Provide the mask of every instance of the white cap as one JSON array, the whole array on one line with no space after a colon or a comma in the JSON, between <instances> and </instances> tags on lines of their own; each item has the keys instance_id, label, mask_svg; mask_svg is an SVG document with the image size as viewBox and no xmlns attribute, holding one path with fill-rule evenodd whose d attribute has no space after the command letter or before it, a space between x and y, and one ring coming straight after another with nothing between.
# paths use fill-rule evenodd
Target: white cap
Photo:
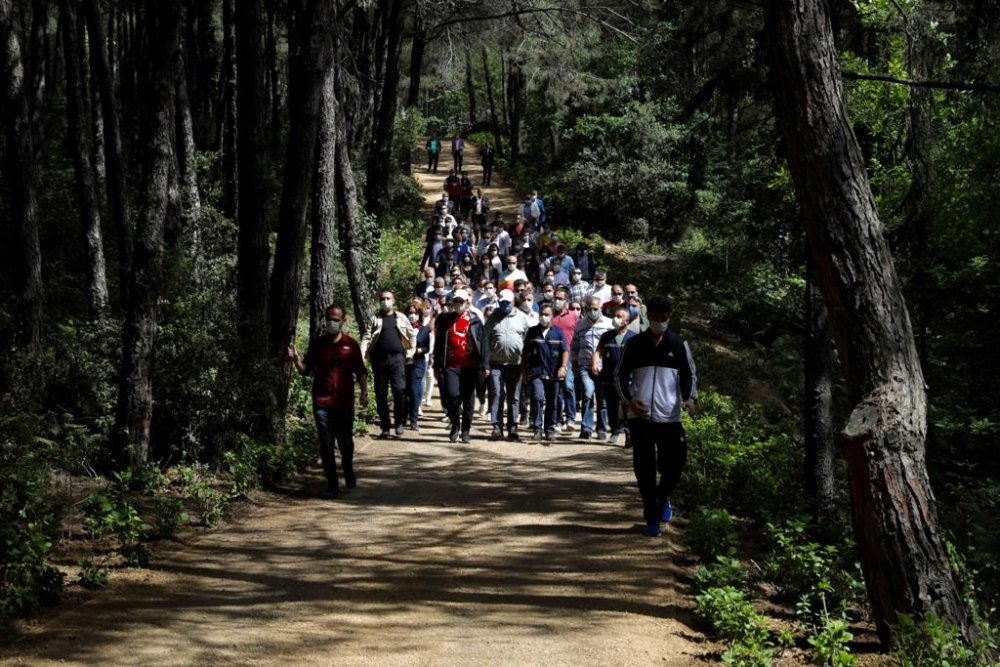
<instances>
[{"instance_id":1,"label":"white cap","mask_svg":"<svg viewBox=\"0 0 1000 667\"><path fill-rule=\"evenodd\" d=\"M513 303L514 299L513 291L509 289L502 289L499 294L498 300L502 302L504 301L508 302Z\"/></svg>"},{"instance_id":2,"label":"white cap","mask_svg":"<svg viewBox=\"0 0 1000 667\"><path fill-rule=\"evenodd\" d=\"M463 289L455 290L451 296L452 301L460 299L468 303L469 299L469 296L467 291Z\"/></svg>"}]
</instances>

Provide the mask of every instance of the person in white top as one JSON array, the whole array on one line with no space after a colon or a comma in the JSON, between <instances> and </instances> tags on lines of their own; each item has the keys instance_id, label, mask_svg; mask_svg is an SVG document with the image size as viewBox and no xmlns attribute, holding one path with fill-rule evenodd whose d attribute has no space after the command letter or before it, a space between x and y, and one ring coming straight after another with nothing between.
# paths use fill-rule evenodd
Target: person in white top
<instances>
[{"instance_id":1,"label":"person in white top","mask_svg":"<svg viewBox=\"0 0 1000 667\"><path fill-rule=\"evenodd\" d=\"M602 304L612 300L612 288L606 281L606 271L599 270L595 274L591 287L589 296L594 296L600 299Z\"/></svg>"}]
</instances>

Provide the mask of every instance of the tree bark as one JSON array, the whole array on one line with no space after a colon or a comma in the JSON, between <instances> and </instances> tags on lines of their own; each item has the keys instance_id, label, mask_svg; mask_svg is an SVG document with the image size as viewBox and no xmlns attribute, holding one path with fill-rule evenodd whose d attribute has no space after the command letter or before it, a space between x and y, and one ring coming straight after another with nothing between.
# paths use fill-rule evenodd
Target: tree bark
<instances>
[{"instance_id":1,"label":"tree bark","mask_svg":"<svg viewBox=\"0 0 1000 667\"><path fill-rule=\"evenodd\" d=\"M106 43L98 0L84 0L83 5L92 47L90 51L91 67L98 73L94 85L99 88L103 121L107 139L105 152L107 172L107 187L116 235L116 246L118 253L119 299L123 309L127 303L133 255L133 234L128 215L128 207L122 151L121 131L112 75L106 52L102 46Z\"/></svg>"},{"instance_id":2,"label":"tree bark","mask_svg":"<svg viewBox=\"0 0 1000 667\"><path fill-rule=\"evenodd\" d=\"M767 4L766 38L772 49L772 79L788 153L789 166L803 212L808 243L817 265L817 281L826 303L845 378L856 403L844 432L853 521L867 586L880 639L887 642L900 613L919 614L928 610L960 628L968 641L976 634L953 576L939 531L934 498L925 464L926 413L927 403L923 378L910 321L865 170L865 164L846 111L836 50L830 25L828 4L824 1L770 0Z\"/></svg>"},{"instance_id":3,"label":"tree bark","mask_svg":"<svg viewBox=\"0 0 1000 667\"><path fill-rule=\"evenodd\" d=\"M427 36L426 30L423 22L421 4L417 3L415 10L415 24L411 44L409 71L409 81L408 92L405 104L407 109L418 105L420 87Z\"/></svg>"},{"instance_id":4,"label":"tree bark","mask_svg":"<svg viewBox=\"0 0 1000 667\"><path fill-rule=\"evenodd\" d=\"M183 60L178 66L178 71L182 73L176 83L176 115L177 161L180 190L180 211L183 227L190 230L197 238L201 209L201 202L197 176L196 147L192 114L188 95L186 78L183 74L184 64Z\"/></svg>"},{"instance_id":5,"label":"tree bark","mask_svg":"<svg viewBox=\"0 0 1000 667\"><path fill-rule=\"evenodd\" d=\"M16 222L19 251L15 274L18 312L18 342L31 352L37 352L41 345L43 294L38 212L37 208L32 125L30 121L25 76L25 66L14 20L13 0L0 0L0 90L2 94L3 125L6 136L6 170L12 214Z\"/></svg>"},{"instance_id":6,"label":"tree bark","mask_svg":"<svg viewBox=\"0 0 1000 667\"><path fill-rule=\"evenodd\" d=\"M101 227L101 218L86 132L85 107L82 85L83 77L81 53L77 41L77 21L70 5L70 0L59 0L59 13L63 42L63 49L66 72L66 87L68 142L74 167L77 196L79 202L87 266L87 281L88 303L92 317L99 318L106 315L108 306L108 293Z\"/></svg>"},{"instance_id":7,"label":"tree bark","mask_svg":"<svg viewBox=\"0 0 1000 667\"><path fill-rule=\"evenodd\" d=\"M266 170L267 161L265 120L267 116L263 62L264 49L262 15L262 0L241 0L235 3L237 77L237 111L239 123L237 134L238 208L237 279L237 304L241 318L240 329L242 359L239 363L245 371L252 374L267 357L267 309L268 271L270 251L267 209L268 193ZM249 380L245 385L248 397L260 396L259 390Z\"/></svg>"},{"instance_id":8,"label":"tree bark","mask_svg":"<svg viewBox=\"0 0 1000 667\"><path fill-rule=\"evenodd\" d=\"M123 335L123 354L115 428L116 454L120 465L136 466L145 464L148 459L153 402L152 374L157 317L157 306L162 280L164 229L169 206L169 182L174 156L174 95L177 76L176 65L180 62L179 31L183 10L178 0L158 0L156 5L157 25L148 24L156 33L149 35L154 76L150 84L151 95L144 114L148 127L144 133L148 140L144 152L142 176L142 196L135 238L135 258Z\"/></svg>"},{"instance_id":9,"label":"tree bark","mask_svg":"<svg viewBox=\"0 0 1000 667\"><path fill-rule=\"evenodd\" d=\"M397 93L400 71L399 63L402 40L404 11L406 0L380 0L381 31L378 43L378 78L376 82L372 131L369 147L365 187L366 209L381 223L389 207L389 182L391 174L399 170L392 162L392 153L395 117L398 97Z\"/></svg>"},{"instance_id":10,"label":"tree bark","mask_svg":"<svg viewBox=\"0 0 1000 667\"><path fill-rule=\"evenodd\" d=\"M312 223L312 234L310 272L310 343L320 333L324 322L326 308L334 302L333 277L334 273L336 207L336 134L337 112L333 68L329 69L323 85L323 97L316 152L316 168L314 177L311 209Z\"/></svg>"},{"instance_id":11,"label":"tree bark","mask_svg":"<svg viewBox=\"0 0 1000 667\"><path fill-rule=\"evenodd\" d=\"M281 371L275 374L281 384L276 391L277 409L274 415L274 433L279 433L287 397L288 360L286 350L297 323L301 297L306 237L308 229L308 206L312 189L312 179L315 168L315 154L326 75L332 64L333 38L331 31L334 25L331 4L326 0L301 0L292 3L289 36L289 93L290 129L280 209L280 224L270 285L270 321L269 354Z\"/></svg>"},{"instance_id":12,"label":"tree bark","mask_svg":"<svg viewBox=\"0 0 1000 667\"><path fill-rule=\"evenodd\" d=\"M235 0L223 0L223 49L221 99L217 140L217 144L222 155L223 213L232 220L238 219L237 115L237 76L236 55Z\"/></svg>"},{"instance_id":13,"label":"tree bark","mask_svg":"<svg viewBox=\"0 0 1000 667\"><path fill-rule=\"evenodd\" d=\"M830 525L836 521L834 462L835 455L832 413L833 355L828 324L828 316L819 290L815 284L815 266L811 257L807 257L805 301L805 314L806 334L804 359L805 363L804 476L805 487L815 506L815 516L821 524Z\"/></svg>"},{"instance_id":14,"label":"tree bark","mask_svg":"<svg viewBox=\"0 0 1000 667\"><path fill-rule=\"evenodd\" d=\"M78 52L81 70L89 84L84 86L85 98L88 102L91 133L91 161L93 166L95 182L95 191L98 202L106 201L106 167L104 130L100 102L98 75L92 59L88 62L85 49L80 48ZM86 28L85 12L80 10L77 14L77 44L82 45L89 43ZM103 43L97 42L92 48L103 49Z\"/></svg>"},{"instance_id":15,"label":"tree bark","mask_svg":"<svg viewBox=\"0 0 1000 667\"><path fill-rule=\"evenodd\" d=\"M523 117L525 104L525 94L526 78L521 64L511 61L508 66L509 78L507 91L509 100L507 105L509 109L509 121L508 128L509 132L510 162L515 165L520 158L521 121Z\"/></svg>"},{"instance_id":16,"label":"tree bark","mask_svg":"<svg viewBox=\"0 0 1000 667\"><path fill-rule=\"evenodd\" d=\"M503 145L501 132L494 93L492 76L490 71L489 54L484 45L481 52L482 63L489 107L492 131L494 138L495 155L498 157L503 157Z\"/></svg>"},{"instance_id":17,"label":"tree bark","mask_svg":"<svg viewBox=\"0 0 1000 667\"><path fill-rule=\"evenodd\" d=\"M477 111L471 49L467 44L464 49L465 53L465 79L466 93L468 98L469 120L470 130L475 125L477 117Z\"/></svg>"}]
</instances>

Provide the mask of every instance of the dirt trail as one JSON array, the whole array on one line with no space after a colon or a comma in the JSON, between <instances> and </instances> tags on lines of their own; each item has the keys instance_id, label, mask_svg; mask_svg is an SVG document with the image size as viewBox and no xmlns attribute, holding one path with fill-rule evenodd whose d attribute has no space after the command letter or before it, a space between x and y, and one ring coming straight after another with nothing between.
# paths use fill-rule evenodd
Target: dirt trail
<instances>
[{"instance_id":1,"label":"dirt trail","mask_svg":"<svg viewBox=\"0 0 1000 667\"><path fill-rule=\"evenodd\" d=\"M358 439L358 487L329 502L315 496L324 484L314 469L289 496L258 494L240 518L216 530L193 532L157 549L150 569L116 574L109 589L90 594L0 642L0 664L93 664L496 665L692 665L709 659L716 647L701 636L684 579L691 573L674 529L653 540L639 534L640 507L627 450L562 434L553 444L487 442L488 420L476 417L471 445L449 443L439 409L428 410L419 433L408 431L402 440ZM494 186L489 194L515 202L511 193ZM440 181L436 178L428 197L435 198ZM472 149L468 166L479 168Z\"/></svg>"}]
</instances>

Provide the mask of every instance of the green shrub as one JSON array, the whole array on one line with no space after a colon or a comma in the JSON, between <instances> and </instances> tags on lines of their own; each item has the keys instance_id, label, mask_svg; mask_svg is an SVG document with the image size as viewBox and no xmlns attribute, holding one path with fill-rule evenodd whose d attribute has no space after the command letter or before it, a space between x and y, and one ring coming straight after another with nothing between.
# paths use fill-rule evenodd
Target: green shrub
<instances>
[{"instance_id":1,"label":"green shrub","mask_svg":"<svg viewBox=\"0 0 1000 667\"><path fill-rule=\"evenodd\" d=\"M188 466L182 466L178 469L184 488L196 506L200 520L205 526L214 526L221 521L226 501L225 496L210 486L211 476L208 472L208 468L203 464L195 464Z\"/></svg>"},{"instance_id":2,"label":"green shrub","mask_svg":"<svg viewBox=\"0 0 1000 667\"><path fill-rule=\"evenodd\" d=\"M735 553L737 541L737 536L729 513L723 509L702 508L694 513L684 533L684 538L689 547L702 562L707 563L711 562L718 556L729 556Z\"/></svg>"},{"instance_id":3,"label":"green shrub","mask_svg":"<svg viewBox=\"0 0 1000 667\"><path fill-rule=\"evenodd\" d=\"M142 567L148 564L149 551L144 541L148 536L151 527L144 522L132 502L119 496L113 498L100 494L96 494L87 497L81 504L84 515L84 527L92 539L98 540L109 538L113 540L114 548L121 556L126 566ZM117 477L119 481L126 477Z\"/></svg>"},{"instance_id":4,"label":"green shrub","mask_svg":"<svg viewBox=\"0 0 1000 667\"><path fill-rule=\"evenodd\" d=\"M770 639L770 632L764 618L755 612L746 593L731 586L709 588L696 597L699 613L711 624L716 635L721 639L728 642L736 642L741 641L763 645Z\"/></svg>"},{"instance_id":5,"label":"green shrub","mask_svg":"<svg viewBox=\"0 0 1000 667\"><path fill-rule=\"evenodd\" d=\"M849 629L847 620L843 618L834 618L827 615L821 627L817 628L815 633L808 637L807 641L811 647L811 658L815 664L831 667L854 667L858 662L858 658L850 653L849 643L853 640L853 636Z\"/></svg>"},{"instance_id":6,"label":"green shrub","mask_svg":"<svg viewBox=\"0 0 1000 667\"><path fill-rule=\"evenodd\" d=\"M733 667L770 667L773 663L777 653L777 649L763 642L749 641L740 641L732 644L721 656L723 664Z\"/></svg>"},{"instance_id":7,"label":"green shrub","mask_svg":"<svg viewBox=\"0 0 1000 667\"><path fill-rule=\"evenodd\" d=\"M747 570L737 558L719 555L714 563L706 566L699 567L694 576L694 586L697 591L702 592L708 589L730 586L743 590L746 588L749 578L749 574Z\"/></svg>"},{"instance_id":8,"label":"green shrub","mask_svg":"<svg viewBox=\"0 0 1000 667\"><path fill-rule=\"evenodd\" d=\"M156 534L161 537L166 538L172 537L180 526L189 520L188 514L184 510L184 505L182 499L162 494L154 499L153 506Z\"/></svg>"},{"instance_id":9,"label":"green shrub","mask_svg":"<svg viewBox=\"0 0 1000 667\"><path fill-rule=\"evenodd\" d=\"M104 587L108 583L109 571L106 565L101 561L96 561L89 558L85 558L80 563L79 583L84 587L90 589L96 589Z\"/></svg>"},{"instance_id":10,"label":"green shrub","mask_svg":"<svg viewBox=\"0 0 1000 667\"><path fill-rule=\"evenodd\" d=\"M943 621L930 611L919 617L900 613L898 625L894 628L892 650L901 667L925 667L935 665L947 665L951 667L977 667L986 663L986 656L981 656L964 644L959 628Z\"/></svg>"}]
</instances>

